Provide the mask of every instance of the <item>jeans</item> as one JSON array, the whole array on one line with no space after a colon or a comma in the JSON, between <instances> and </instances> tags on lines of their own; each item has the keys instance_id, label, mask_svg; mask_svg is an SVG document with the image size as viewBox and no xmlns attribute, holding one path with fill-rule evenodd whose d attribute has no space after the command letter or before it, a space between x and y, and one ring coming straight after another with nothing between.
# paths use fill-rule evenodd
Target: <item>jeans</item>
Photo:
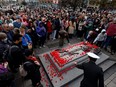
<instances>
[{"instance_id":1,"label":"jeans","mask_svg":"<svg viewBox=\"0 0 116 87\"><path fill-rule=\"evenodd\" d=\"M52 34L52 38L55 39L57 30L53 30Z\"/></svg>"}]
</instances>

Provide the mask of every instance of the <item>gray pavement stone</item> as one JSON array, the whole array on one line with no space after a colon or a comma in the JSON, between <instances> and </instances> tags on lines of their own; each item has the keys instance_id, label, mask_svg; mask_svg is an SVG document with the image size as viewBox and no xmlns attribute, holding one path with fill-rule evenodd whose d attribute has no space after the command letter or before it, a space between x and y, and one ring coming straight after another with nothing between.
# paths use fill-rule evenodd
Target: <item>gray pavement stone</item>
<instances>
[{"instance_id":1,"label":"gray pavement stone","mask_svg":"<svg viewBox=\"0 0 116 87\"><path fill-rule=\"evenodd\" d=\"M106 86L109 87L116 87L116 84L112 82L111 82Z\"/></svg>"},{"instance_id":2,"label":"gray pavement stone","mask_svg":"<svg viewBox=\"0 0 116 87\"><path fill-rule=\"evenodd\" d=\"M108 86L106 87L116 87L116 72L110 76L104 83L106 83L104 84Z\"/></svg>"},{"instance_id":3,"label":"gray pavement stone","mask_svg":"<svg viewBox=\"0 0 116 87\"><path fill-rule=\"evenodd\" d=\"M105 73L104 80L107 80L109 77L110 76L109 73Z\"/></svg>"},{"instance_id":4,"label":"gray pavement stone","mask_svg":"<svg viewBox=\"0 0 116 87\"><path fill-rule=\"evenodd\" d=\"M112 80L111 79L108 79L103 83L107 86Z\"/></svg>"},{"instance_id":5,"label":"gray pavement stone","mask_svg":"<svg viewBox=\"0 0 116 87\"><path fill-rule=\"evenodd\" d=\"M115 77L116 79L116 73L115 73L108 78L108 79L113 80Z\"/></svg>"},{"instance_id":6,"label":"gray pavement stone","mask_svg":"<svg viewBox=\"0 0 116 87\"><path fill-rule=\"evenodd\" d=\"M116 76L112 81L116 84Z\"/></svg>"}]
</instances>

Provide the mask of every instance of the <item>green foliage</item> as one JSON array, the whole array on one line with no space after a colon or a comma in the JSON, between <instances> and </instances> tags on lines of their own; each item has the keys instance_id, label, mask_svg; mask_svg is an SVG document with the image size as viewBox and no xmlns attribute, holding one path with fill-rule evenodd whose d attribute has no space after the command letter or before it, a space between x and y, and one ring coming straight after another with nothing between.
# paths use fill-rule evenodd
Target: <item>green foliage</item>
<instances>
[{"instance_id":1,"label":"green foliage","mask_svg":"<svg viewBox=\"0 0 116 87\"><path fill-rule=\"evenodd\" d=\"M61 6L65 7L69 6L73 8L74 11L76 8L77 7L81 7L82 5L83 0L61 0L60 2Z\"/></svg>"},{"instance_id":2,"label":"green foliage","mask_svg":"<svg viewBox=\"0 0 116 87\"><path fill-rule=\"evenodd\" d=\"M101 0L99 4L100 4L100 8L116 8L116 0L108 1L110 0Z\"/></svg>"},{"instance_id":3,"label":"green foliage","mask_svg":"<svg viewBox=\"0 0 116 87\"><path fill-rule=\"evenodd\" d=\"M23 0L21 4L25 6L28 4L24 1Z\"/></svg>"}]
</instances>

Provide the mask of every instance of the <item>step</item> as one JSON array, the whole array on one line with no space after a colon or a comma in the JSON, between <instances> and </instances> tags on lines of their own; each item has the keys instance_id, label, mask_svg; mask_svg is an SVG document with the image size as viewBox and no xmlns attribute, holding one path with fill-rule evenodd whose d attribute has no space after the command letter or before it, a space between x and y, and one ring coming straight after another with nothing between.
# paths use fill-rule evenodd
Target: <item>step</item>
<instances>
[{"instance_id":1,"label":"step","mask_svg":"<svg viewBox=\"0 0 116 87\"><path fill-rule=\"evenodd\" d=\"M112 66L116 64L116 62L115 61L107 60L109 59L106 60L99 65L101 68L102 66L102 68L104 72L104 74L108 69L112 68ZM83 75L81 76L77 79L70 83L65 86L65 87L69 86L67 87L80 87L80 83L83 78ZM105 76L106 74L103 75Z\"/></svg>"},{"instance_id":2,"label":"step","mask_svg":"<svg viewBox=\"0 0 116 87\"><path fill-rule=\"evenodd\" d=\"M104 73L104 77L105 76L108 74L104 72L108 72L116 62L112 61L108 59L107 59L105 60L101 63L100 64L99 66L103 68ZM82 76L78 77L78 79L76 79L69 83L65 86L62 87L79 87L80 83L83 78L83 74ZM26 82L25 85L26 86L19 86L22 87L26 87L27 84L29 87L31 87L31 86L30 82ZM109 81L110 83L110 80L108 80L104 82L106 83L104 84L108 84ZM115 66L113 69L114 71ZM116 70L116 69L115 68L115 70ZM110 78L111 78L111 77L110 76Z\"/></svg>"},{"instance_id":3,"label":"step","mask_svg":"<svg viewBox=\"0 0 116 87\"><path fill-rule=\"evenodd\" d=\"M110 84L115 78L116 80L116 72L110 76L107 80L104 81L106 82L104 82L106 86ZM115 80L115 82L116 82L116 81Z\"/></svg>"},{"instance_id":4,"label":"step","mask_svg":"<svg viewBox=\"0 0 116 87\"><path fill-rule=\"evenodd\" d=\"M105 72L107 70L116 63L115 61L107 60L105 61L101 64L98 66L102 67L103 71Z\"/></svg>"},{"instance_id":5,"label":"step","mask_svg":"<svg viewBox=\"0 0 116 87\"><path fill-rule=\"evenodd\" d=\"M110 76L116 72L116 64L114 64L114 65L104 72L104 80L106 81Z\"/></svg>"}]
</instances>

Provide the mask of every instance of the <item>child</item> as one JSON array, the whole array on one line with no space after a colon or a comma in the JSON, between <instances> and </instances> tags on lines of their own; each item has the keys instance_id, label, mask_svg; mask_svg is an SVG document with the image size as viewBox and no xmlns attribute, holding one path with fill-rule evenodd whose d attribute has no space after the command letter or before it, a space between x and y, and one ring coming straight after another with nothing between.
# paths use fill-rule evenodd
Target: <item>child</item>
<instances>
[{"instance_id":1,"label":"child","mask_svg":"<svg viewBox=\"0 0 116 87\"><path fill-rule=\"evenodd\" d=\"M40 82L41 78L40 71L39 70L40 66L39 62L38 62L36 57L32 55L33 53L33 51L31 50L27 50L25 51L26 61L23 66L24 66L25 71L27 71L27 76L30 80L31 78L32 84L34 87L40 86L38 87L42 87L41 83Z\"/></svg>"}]
</instances>

